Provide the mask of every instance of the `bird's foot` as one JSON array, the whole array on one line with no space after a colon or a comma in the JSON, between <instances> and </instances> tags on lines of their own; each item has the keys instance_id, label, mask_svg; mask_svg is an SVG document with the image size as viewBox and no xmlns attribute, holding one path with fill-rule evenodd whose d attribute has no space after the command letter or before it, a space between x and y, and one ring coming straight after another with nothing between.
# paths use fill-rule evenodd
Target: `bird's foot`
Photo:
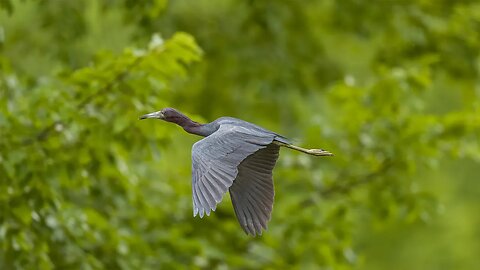
<instances>
[{"instance_id":1,"label":"bird's foot","mask_svg":"<svg viewBox=\"0 0 480 270\"><path fill-rule=\"evenodd\" d=\"M309 149L308 148L307 153L315 156L332 156L334 155L330 152L322 149Z\"/></svg>"}]
</instances>

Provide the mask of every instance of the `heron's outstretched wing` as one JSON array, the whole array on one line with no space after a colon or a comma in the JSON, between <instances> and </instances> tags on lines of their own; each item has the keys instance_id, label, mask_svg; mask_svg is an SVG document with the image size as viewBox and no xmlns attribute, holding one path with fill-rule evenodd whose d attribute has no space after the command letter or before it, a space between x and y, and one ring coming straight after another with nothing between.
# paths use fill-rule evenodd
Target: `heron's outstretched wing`
<instances>
[{"instance_id":1,"label":"heron's outstretched wing","mask_svg":"<svg viewBox=\"0 0 480 270\"><path fill-rule=\"evenodd\" d=\"M279 145L271 144L259 150L245 159L238 167L238 174L230 189L230 194L237 218L244 231L248 234L255 236L257 234L262 235L262 229L267 229L267 223L270 219L273 206L274 196L274 188L272 176L272 172L279 155Z\"/></svg>"},{"instance_id":2,"label":"heron's outstretched wing","mask_svg":"<svg viewBox=\"0 0 480 270\"><path fill-rule=\"evenodd\" d=\"M238 167L242 161L260 149L264 148L274 140L275 134L254 131L244 127L231 124L222 124L218 130L212 134L194 144L192 150L192 185L194 216L198 214L203 217L205 213L209 215L211 211L216 209L216 205L221 201L223 196L232 185L238 173Z\"/></svg>"}]
</instances>

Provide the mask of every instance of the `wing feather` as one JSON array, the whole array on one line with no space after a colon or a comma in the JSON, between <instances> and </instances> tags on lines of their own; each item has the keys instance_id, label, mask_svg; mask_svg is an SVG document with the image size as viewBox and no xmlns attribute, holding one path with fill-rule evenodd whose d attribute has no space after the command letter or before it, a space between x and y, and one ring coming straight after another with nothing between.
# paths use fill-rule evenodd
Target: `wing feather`
<instances>
[{"instance_id":1,"label":"wing feather","mask_svg":"<svg viewBox=\"0 0 480 270\"><path fill-rule=\"evenodd\" d=\"M193 212L194 216L199 215L203 217L205 213L209 215L211 210L215 210L217 205L221 200L223 196L233 184L239 170L238 168L242 161L259 150L265 148L272 143L276 135L272 133L256 131L232 124L222 124L216 132L194 144L192 150L192 193L194 207ZM252 223L251 234L255 234L256 230L253 226L253 213L249 214L245 213L245 220Z\"/></svg>"},{"instance_id":2,"label":"wing feather","mask_svg":"<svg viewBox=\"0 0 480 270\"><path fill-rule=\"evenodd\" d=\"M207 183L203 182L199 182L198 184L200 188L201 192L200 196L201 194L205 200L207 206L208 204L208 208L205 209L208 215L210 214L210 210L213 210L216 204L214 199L207 187L204 185Z\"/></svg>"},{"instance_id":3,"label":"wing feather","mask_svg":"<svg viewBox=\"0 0 480 270\"><path fill-rule=\"evenodd\" d=\"M223 196L222 189L220 186L221 184L221 180L215 175L214 175L211 171L207 173L207 179L212 179L208 181L210 186L212 189L212 195L213 195L216 202L217 203L219 203L221 200Z\"/></svg>"},{"instance_id":4,"label":"wing feather","mask_svg":"<svg viewBox=\"0 0 480 270\"><path fill-rule=\"evenodd\" d=\"M279 152L279 145L271 144L257 151L244 160L238 167L238 174L230 189L230 193L237 218L245 232L252 235L261 235L263 230L267 228L267 224L271 217L271 212L273 208L274 194L274 190L272 174L272 170L278 158Z\"/></svg>"},{"instance_id":5,"label":"wing feather","mask_svg":"<svg viewBox=\"0 0 480 270\"><path fill-rule=\"evenodd\" d=\"M250 232L250 228L248 227L247 216L245 213L245 207L234 207L234 210L238 220L240 224L244 231L248 234L252 234L254 232ZM239 200L236 195L237 194L231 193L230 194L233 206L234 205L238 205L240 204Z\"/></svg>"}]
</instances>

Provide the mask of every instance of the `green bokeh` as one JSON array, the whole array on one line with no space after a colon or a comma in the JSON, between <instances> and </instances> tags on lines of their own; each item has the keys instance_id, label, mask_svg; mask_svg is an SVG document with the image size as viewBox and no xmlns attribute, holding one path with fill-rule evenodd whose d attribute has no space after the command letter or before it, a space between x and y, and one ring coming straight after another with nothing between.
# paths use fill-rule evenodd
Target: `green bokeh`
<instances>
[{"instance_id":1,"label":"green bokeh","mask_svg":"<svg viewBox=\"0 0 480 270\"><path fill-rule=\"evenodd\" d=\"M0 1L0 13L0 269L431 269L477 269L480 246L479 185L480 138L480 4L475 1L312 1L166 0L64 1ZM335 158L314 158L283 149L274 173L276 197L270 228L260 238L247 237L237 223L228 195L210 217L202 219L192 217L190 148L199 139L168 123L137 120L139 115L169 106L177 108L201 123L226 115L246 119L284 135L303 146L325 148L335 153Z\"/></svg>"}]
</instances>

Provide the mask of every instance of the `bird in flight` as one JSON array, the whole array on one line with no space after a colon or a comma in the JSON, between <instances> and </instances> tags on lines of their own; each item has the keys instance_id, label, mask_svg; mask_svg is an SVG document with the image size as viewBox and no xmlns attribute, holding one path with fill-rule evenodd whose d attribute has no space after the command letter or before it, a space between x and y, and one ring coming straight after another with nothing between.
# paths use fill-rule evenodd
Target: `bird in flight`
<instances>
[{"instance_id":1,"label":"bird in flight","mask_svg":"<svg viewBox=\"0 0 480 270\"><path fill-rule=\"evenodd\" d=\"M159 119L179 125L187 132L205 137L192 146L192 180L193 216L199 215L202 219L205 214L209 216L211 211L215 211L217 205L222 199L225 193L229 191L236 216L241 226L246 233L253 236L262 234L262 230L267 230L267 224L271 217L274 199L274 189L272 171L279 156L280 147L287 147L308 154L316 156L333 156L330 152L320 149L306 149L293 145L283 136L246 121L230 117L221 117L210 123L202 124L195 122L174 108L166 108L159 111L143 115L139 119Z\"/></svg>"}]
</instances>

